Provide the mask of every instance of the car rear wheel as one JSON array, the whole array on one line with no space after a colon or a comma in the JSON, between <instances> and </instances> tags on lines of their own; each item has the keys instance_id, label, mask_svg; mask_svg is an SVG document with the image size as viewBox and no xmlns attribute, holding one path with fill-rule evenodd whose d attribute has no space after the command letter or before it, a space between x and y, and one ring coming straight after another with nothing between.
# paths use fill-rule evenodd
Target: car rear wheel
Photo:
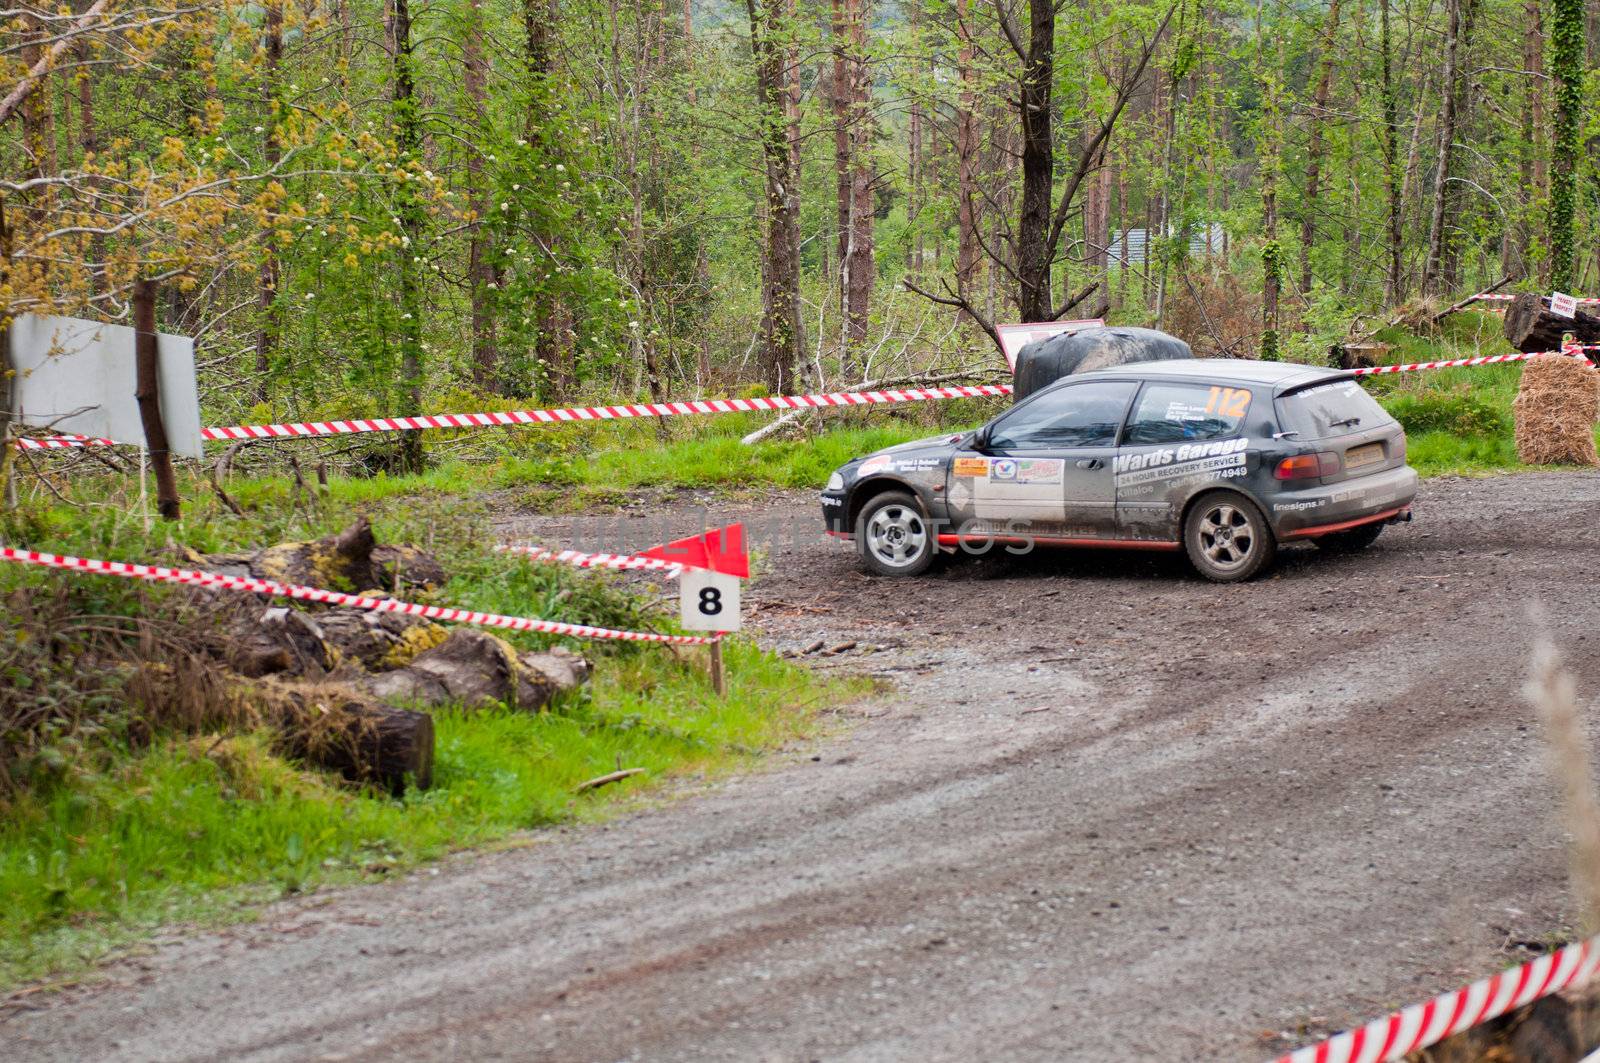
<instances>
[{"instance_id":1,"label":"car rear wheel","mask_svg":"<svg viewBox=\"0 0 1600 1063\"><path fill-rule=\"evenodd\" d=\"M890 492L873 497L861 510L856 523L856 542L864 565L872 572L886 576L914 576L926 572L937 554L936 536L915 498L902 492Z\"/></svg>"},{"instance_id":2,"label":"car rear wheel","mask_svg":"<svg viewBox=\"0 0 1600 1063\"><path fill-rule=\"evenodd\" d=\"M1354 553L1365 549L1373 544L1379 537L1383 530L1384 524L1375 522L1344 531L1320 536L1313 540L1316 545L1323 550L1333 553Z\"/></svg>"},{"instance_id":3,"label":"car rear wheel","mask_svg":"<svg viewBox=\"0 0 1600 1063\"><path fill-rule=\"evenodd\" d=\"M1229 492L1216 492L1202 497L1191 509L1185 523L1185 547L1192 564L1205 578L1218 582L1235 582L1250 579L1270 563L1276 552L1276 541L1264 517L1254 504L1240 495Z\"/></svg>"}]
</instances>

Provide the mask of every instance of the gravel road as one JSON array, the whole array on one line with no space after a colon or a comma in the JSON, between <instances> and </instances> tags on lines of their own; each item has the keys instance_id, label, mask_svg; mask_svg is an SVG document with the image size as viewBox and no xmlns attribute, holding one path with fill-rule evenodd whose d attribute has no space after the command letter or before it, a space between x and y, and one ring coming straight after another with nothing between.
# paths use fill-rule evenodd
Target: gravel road
<instances>
[{"instance_id":1,"label":"gravel road","mask_svg":"<svg viewBox=\"0 0 1600 1063\"><path fill-rule=\"evenodd\" d=\"M746 589L746 618L764 642L788 650L856 643L815 666L882 676L886 693L851 709L852 726L761 771L603 825L550 832L528 848L459 859L402 880L279 905L253 925L173 938L107 969L104 983L0 1009L0 1040L9 1059L116 1059L963 1060L1261 1059L1315 1032L1341 1028L1521 959L1572 916L1562 843L1536 722L1518 693L1529 659L1529 603L1542 605L1589 698L1600 692L1600 599L1595 592L1600 474L1428 481L1411 525L1392 529L1363 557L1329 559L1306 547L1286 553L1270 579L1225 588L1201 582L1175 557L1078 552L948 564L913 582L865 578L846 545L819 539L811 494L734 507L687 497L606 517L552 518L506 514L503 531L565 545L630 546L697 530L701 517L751 520L760 547L778 526L805 529L767 544L766 574Z\"/></svg>"}]
</instances>

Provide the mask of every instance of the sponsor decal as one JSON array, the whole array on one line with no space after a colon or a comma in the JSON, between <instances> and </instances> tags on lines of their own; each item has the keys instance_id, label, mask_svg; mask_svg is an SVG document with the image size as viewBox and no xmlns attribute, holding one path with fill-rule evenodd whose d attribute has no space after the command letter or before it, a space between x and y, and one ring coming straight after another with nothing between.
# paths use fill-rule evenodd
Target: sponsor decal
<instances>
[{"instance_id":1,"label":"sponsor decal","mask_svg":"<svg viewBox=\"0 0 1600 1063\"><path fill-rule=\"evenodd\" d=\"M823 506L838 506L843 504L843 499L824 495L820 498Z\"/></svg>"},{"instance_id":2,"label":"sponsor decal","mask_svg":"<svg viewBox=\"0 0 1600 1063\"><path fill-rule=\"evenodd\" d=\"M1167 447L1145 452L1118 456L1114 461L1114 471L1119 474L1136 471L1209 457L1234 454L1246 450L1249 440L1242 437L1234 439Z\"/></svg>"},{"instance_id":3,"label":"sponsor decal","mask_svg":"<svg viewBox=\"0 0 1600 1063\"><path fill-rule=\"evenodd\" d=\"M953 464L953 474L958 477L980 477L989 475L990 461L986 458L956 457Z\"/></svg>"},{"instance_id":4,"label":"sponsor decal","mask_svg":"<svg viewBox=\"0 0 1600 1063\"><path fill-rule=\"evenodd\" d=\"M1120 457L1115 460L1116 484L1119 490L1161 482L1193 479L1212 480L1245 476L1247 455L1243 452L1248 441L1243 438L1215 443L1191 444Z\"/></svg>"},{"instance_id":5,"label":"sponsor decal","mask_svg":"<svg viewBox=\"0 0 1600 1063\"><path fill-rule=\"evenodd\" d=\"M942 464L942 459L928 457L924 458L908 459L896 461L893 466L894 471L905 472L916 472L937 470Z\"/></svg>"},{"instance_id":6,"label":"sponsor decal","mask_svg":"<svg viewBox=\"0 0 1600 1063\"><path fill-rule=\"evenodd\" d=\"M1020 483L1049 485L1062 483L1064 459L1017 459L1016 464L1016 481Z\"/></svg>"},{"instance_id":7,"label":"sponsor decal","mask_svg":"<svg viewBox=\"0 0 1600 1063\"><path fill-rule=\"evenodd\" d=\"M893 463L891 458L881 456L872 458L862 464L858 470L858 475L865 476L889 469Z\"/></svg>"},{"instance_id":8,"label":"sponsor decal","mask_svg":"<svg viewBox=\"0 0 1600 1063\"><path fill-rule=\"evenodd\" d=\"M991 481L998 482L1015 482L1018 478L1018 462L1014 459L996 459L989 464L989 476Z\"/></svg>"},{"instance_id":9,"label":"sponsor decal","mask_svg":"<svg viewBox=\"0 0 1600 1063\"><path fill-rule=\"evenodd\" d=\"M1282 512L1301 511L1322 507L1327 501L1323 499L1316 499L1283 503L1275 503L1272 508L1276 511Z\"/></svg>"}]
</instances>

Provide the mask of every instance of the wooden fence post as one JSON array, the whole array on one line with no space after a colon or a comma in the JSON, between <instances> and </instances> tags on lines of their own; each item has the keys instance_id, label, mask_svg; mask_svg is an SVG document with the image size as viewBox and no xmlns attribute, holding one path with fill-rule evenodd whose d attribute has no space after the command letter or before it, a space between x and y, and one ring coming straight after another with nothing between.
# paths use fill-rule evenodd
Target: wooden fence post
<instances>
[{"instance_id":1,"label":"wooden fence post","mask_svg":"<svg viewBox=\"0 0 1600 1063\"><path fill-rule=\"evenodd\" d=\"M155 283L141 279L135 283L133 302L135 331L136 395L148 451L157 481L157 508L162 519L179 520L181 505L159 403L159 363L155 316Z\"/></svg>"}]
</instances>

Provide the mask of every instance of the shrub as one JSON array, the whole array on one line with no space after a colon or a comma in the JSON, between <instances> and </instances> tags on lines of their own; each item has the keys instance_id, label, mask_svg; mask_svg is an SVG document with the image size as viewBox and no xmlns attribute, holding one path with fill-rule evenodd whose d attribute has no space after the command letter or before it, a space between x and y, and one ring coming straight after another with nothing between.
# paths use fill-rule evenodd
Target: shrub
<instances>
[{"instance_id":1,"label":"shrub","mask_svg":"<svg viewBox=\"0 0 1600 1063\"><path fill-rule=\"evenodd\" d=\"M1465 437L1491 436L1506 433L1511 427L1506 412L1483 396L1463 388L1445 392L1431 391L1394 394L1383 399L1384 405L1409 433L1437 431Z\"/></svg>"}]
</instances>

